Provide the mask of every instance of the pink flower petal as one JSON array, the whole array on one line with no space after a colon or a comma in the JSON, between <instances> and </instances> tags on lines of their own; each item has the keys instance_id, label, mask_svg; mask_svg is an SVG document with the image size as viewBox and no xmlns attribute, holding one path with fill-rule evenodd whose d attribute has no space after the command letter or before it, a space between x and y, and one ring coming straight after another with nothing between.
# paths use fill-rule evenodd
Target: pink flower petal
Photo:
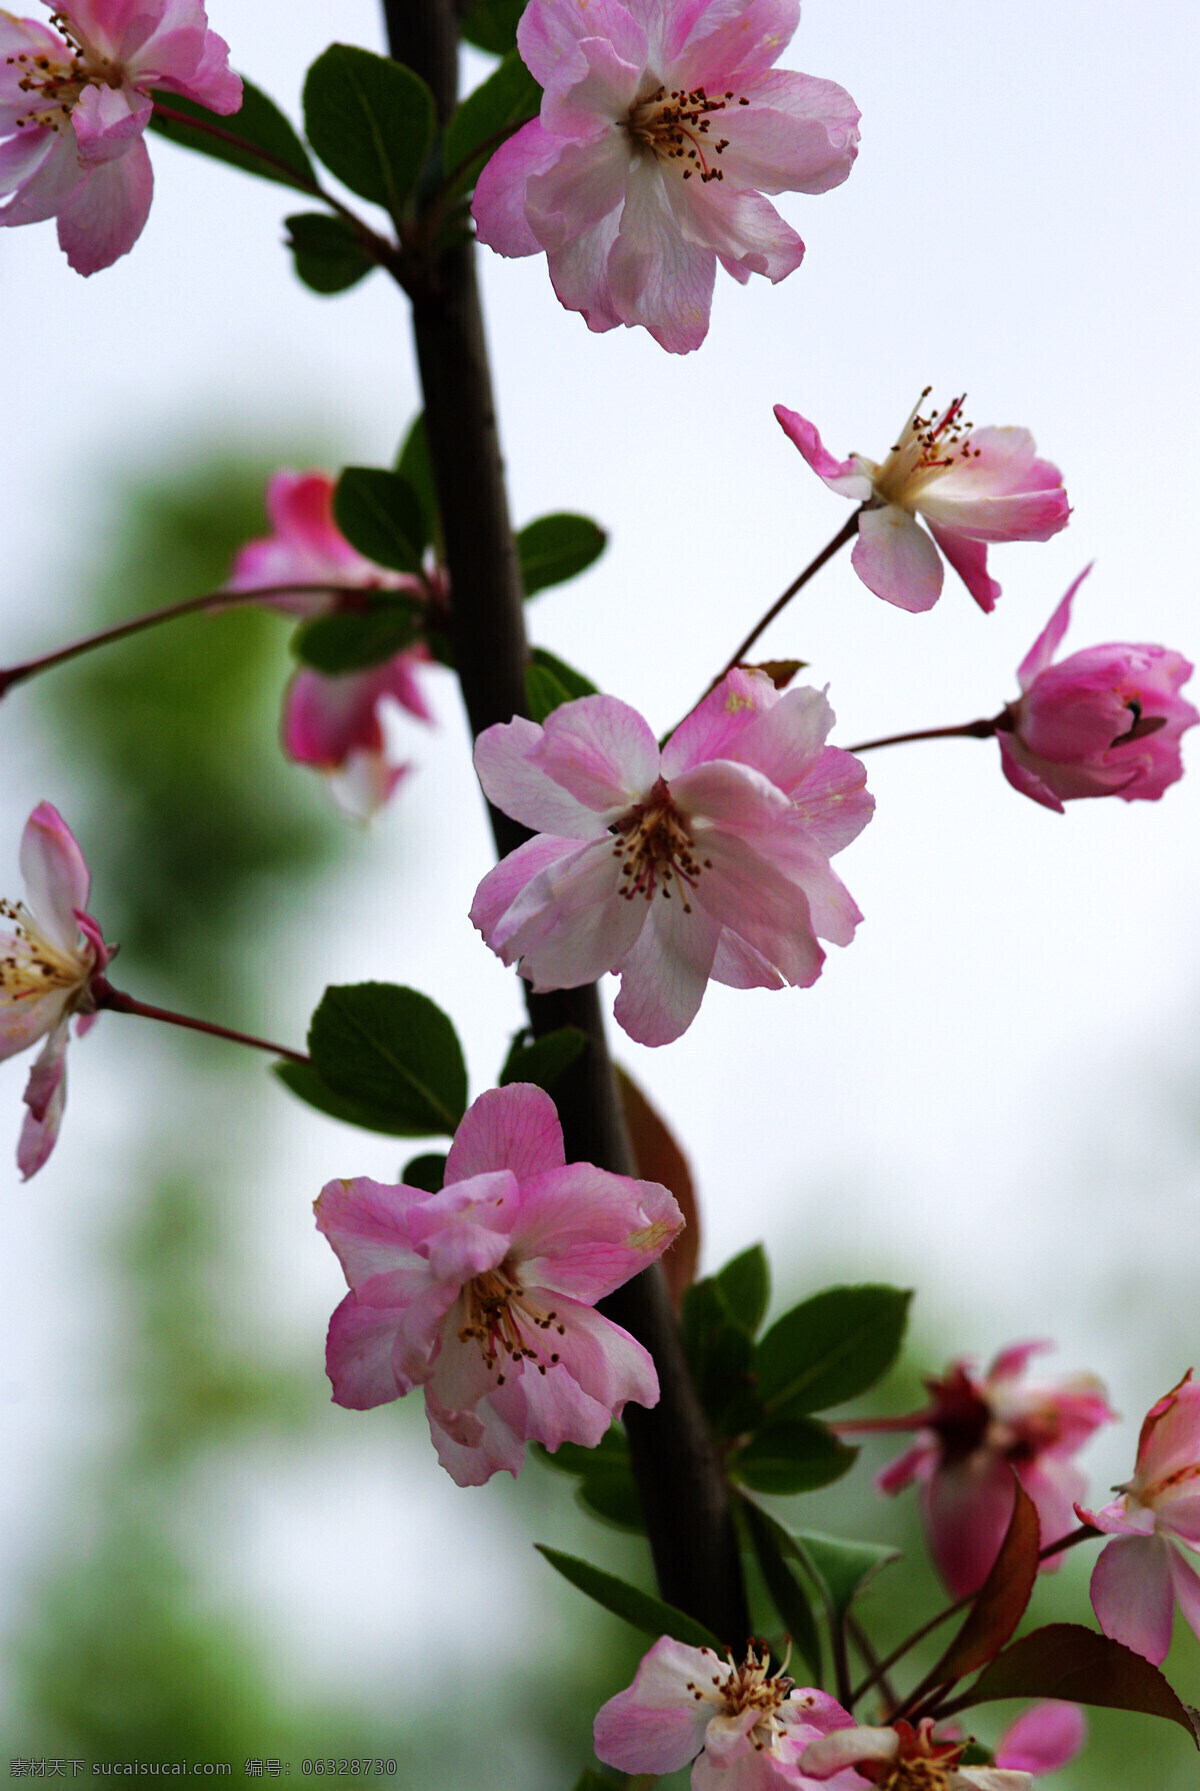
<instances>
[{"instance_id":1,"label":"pink flower petal","mask_svg":"<svg viewBox=\"0 0 1200 1791\"><path fill-rule=\"evenodd\" d=\"M553 777L538 750L543 742L543 728L523 718L514 718L512 722L492 725L478 736L475 746L474 766L487 799L513 818L538 831L568 839L585 839L595 835L597 824L595 805L571 791Z\"/></svg>"},{"instance_id":2,"label":"pink flower petal","mask_svg":"<svg viewBox=\"0 0 1200 1791\"><path fill-rule=\"evenodd\" d=\"M715 251L682 238L671 197L664 191L664 177L657 164L638 167L629 179L620 230L608 258L608 278L614 311L625 324L642 324L669 353L687 353L700 346L707 332L716 265Z\"/></svg>"},{"instance_id":3,"label":"pink flower petal","mask_svg":"<svg viewBox=\"0 0 1200 1791\"><path fill-rule=\"evenodd\" d=\"M23 1099L28 1110L18 1142L17 1163L23 1179L29 1179L44 1165L53 1150L61 1125L66 1099L65 1055L69 1038L69 1023L64 1018L49 1036L43 1049L32 1067Z\"/></svg>"},{"instance_id":4,"label":"pink flower petal","mask_svg":"<svg viewBox=\"0 0 1200 1791\"><path fill-rule=\"evenodd\" d=\"M1044 629L1026 655L1018 669L1018 679L1022 692L1027 691L1039 675L1049 667L1069 627L1073 599L1081 584L1093 568L1090 562L1073 582Z\"/></svg>"},{"instance_id":5,"label":"pink flower petal","mask_svg":"<svg viewBox=\"0 0 1200 1791\"><path fill-rule=\"evenodd\" d=\"M439 1461L457 1485L464 1487L483 1485L498 1471L506 1471L516 1478L524 1461L525 1442L498 1413L484 1403L476 1414L452 1414L440 1407L431 1389L426 1388L426 1405L428 1423ZM455 1422L466 1416L466 1426Z\"/></svg>"},{"instance_id":6,"label":"pink flower petal","mask_svg":"<svg viewBox=\"0 0 1200 1791\"><path fill-rule=\"evenodd\" d=\"M930 533L946 559L958 574L981 609L986 613L990 613L1001 593L1001 587L987 572L987 544L952 529L940 526L929 520Z\"/></svg>"},{"instance_id":7,"label":"pink flower petal","mask_svg":"<svg viewBox=\"0 0 1200 1791\"><path fill-rule=\"evenodd\" d=\"M698 1012L710 972L720 931L719 924L695 903L691 914L685 913L676 895L667 900L644 901L639 896L627 905L632 909L645 909L644 924L634 945L620 958L621 989L614 1006L614 1016L630 1037L643 1044L656 1046L671 1042L685 1031Z\"/></svg>"},{"instance_id":8,"label":"pink flower petal","mask_svg":"<svg viewBox=\"0 0 1200 1791\"><path fill-rule=\"evenodd\" d=\"M485 1172L508 1170L522 1183L562 1168L565 1161L561 1128L553 1101L544 1091L529 1084L517 1084L485 1092L474 1102L460 1124L446 1160L446 1183L456 1183ZM526 1202L522 1196L520 1224L525 1227Z\"/></svg>"},{"instance_id":9,"label":"pink flower petal","mask_svg":"<svg viewBox=\"0 0 1200 1791\"><path fill-rule=\"evenodd\" d=\"M372 1277L416 1262L407 1223L408 1210L426 1197L422 1191L402 1186L383 1185L362 1176L351 1180L334 1180L326 1184L313 1207L319 1229L336 1253L351 1288Z\"/></svg>"},{"instance_id":10,"label":"pink flower petal","mask_svg":"<svg viewBox=\"0 0 1200 1791\"><path fill-rule=\"evenodd\" d=\"M331 1382L334 1402L349 1409L366 1410L391 1401L410 1389L397 1378L392 1361L396 1332L395 1313L362 1306L350 1292L335 1310L330 1323L326 1351L326 1371Z\"/></svg>"},{"instance_id":11,"label":"pink flower petal","mask_svg":"<svg viewBox=\"0 0 1200 1791\"><path fill-rule=\"evenodd\" d=\"M573 82L585 64L581 44L588 39L608 39L616 53L626 61L643 66L649 50L646 37L631 8L620 0L530 0L518 24L517 42L523 61L543 89Z\"/></svg>"},{"instance_id":12,"label":"pink flower petal","mask_svg":"<svg viewBox=\"0 0 1200 1791\"><path fill-rule=\"evenodd\" d=\"M777 403L774 413L785 433L800 451L809 465L827 485L841 495L861 501L868 501L872 494L871 481L855 456L840 462L825 448L814 424L798 414Z\"/></svg>"},{"instance_id":13,"label":"pink flower petal","mask_svg":"<svg viewBox=\"0 0 1200 1791\"><path fill-rule=\"evenodd\" d=\"M607 1702L595 1716L594 1743L598 1759L629 1774L663 1775L681 1769L700 1751L713 1705L693 1695L692 1686L707 1686L722 1664L712 1651L693 1648L664 1636L644 1655L631 1686Z\"/></svg>"},{"instance_id":14,"label":"pink flower petal","mask_svg":"<svg viewBox=\"0 0 1200 1791\"><path fill-rule=\"evenodd\" d=\"M71 268L85 276L108 267L133 247L148 217L153 191L153 173L144 141L138 140L118 159L89 168L84 179L58 207L58 238Z\"/></svg>"},{"instance_id":15,"label":"pink flower petal","mask_svg":"<svg viewBox=\"0 0 1200 1791\"><path fill-rule=\"evenodd\" d=\"M525 125L495 152L477 179L471 207L479 240L503 256L518 257L540 252L542 245L531 229L526 213L526 193L529 177L547 172L560 153L561 143L546 132L539 118Z\"/></svg>"},{"instance_id":16,"label":"pink flower petal","mask_svg":"<svg viewBox=\"0 0 1200 1791\"><path fill-rule=\"evenodd\" d=\"M978 1450L962 1463L942 1468L929 1479L922 1491L922 1503L929 1536L930 1553L950 1593L957 1598L978 1590L993 1566L1012 1516L1014 1492L1012 1471L1005 1460L992 1451Z\"/></svg>"},{"instance_id":17,"label":"pink flower petal","mask_svg":"<svg viewBox=\"0 0 1200 1791\"><path fill-rule=\"evenodd\" d=\"M607 831L600 840L578 846L570 857L561 857L528 883L490 933L489 943L505 963L518 963L520 971L537 992L589 983L621 963L634 944L646 921L646 904L640 899L624 900L619 894L620 862Z\"/></svg>"},{"instance_id":18,"label":"pink flower petal","mask_svg":"<svg viewBox=\"0 0 1200 1791\"><path fill-rule=\"evenodd\" d=\"M1077 1704L1059 1700L1048 1700L1033 1705L1016 1719L1005 1732L997 1748L995 1758L997 1767L1027 1772L1037 1776L1051 1772L1065 1765L1082 1750L1088 1734L1084 1713Z\"/></svg>"},{"instance_id":19,"label":"pink flower petal","mask_svg":"<svg viewBox=\"0 0 1200 1791\"><path fill-rule=\"evenodd\" d=\"M633 708L613 697L592 696L564 705L547 717L541 742L530 750L532 761L560 786L603 818L613 819L637 801L658 776L659 754L654 736L644 719Z\"/></svg>"},{"instance_id":20,"label":"pink flower petal","mask_svg":"<svg viewBox=\"0 0 1200 1791\"><path fill-rule=\"evenodd\" d=\"M518 1171L523 1182L520 1215L513 1229L512 1246L521 1263L522 1276L527 1284L591 1304L601 1299L662 1254L681 1228L684 1220L672 1195L657 1183L630 1180L584 1163Z\"/></svg>"},{"instance_id":21,"label":"pink flower petal","mask_svg":"<svg viewBox=\"0 0 1200 1791\"><path fill-rule=\"evenodd\" d=\"M580 851L579 840L540 835L513 851L487 874L477 889L470 911L470 919L494 951L503 957L503 948L499 941L501 935L507 938L513 929L502 924L516 900L529 885L535 882L541 872L567 859L573 859Z\"/></svg>"},{"instance_id":22,"label":"pink flower petal","mask_svg":"<svg viewBox=\"0 0 1200 1791\"><path fill-rule=\"evenodd\" d=\"M56 809L48 801L37 804L26 823L20 846L19 863L26 890L28 906L46 937L64 953L73 955L78 950L79 928L75 910L86 909L91 879L79 845Z\"/></svg>"},{"instance_id":23,"label":"pink flower petal","mask_svg":"<svg viewBox=\"0 0 1200 1791\"><path fill-rule=\"evenodd\" d=\"M1160 1536L1115 1539L1106 1545L1096 1563L1090 1583L1091 1602L1102 1631L1157 1665L1165 1658L1170 1645L1174 1605L1171 1548Z\"/></svg>"},{"instance_id":24,"label":"pink flower petal","mask_svg":"<svg viewBox=\"0 0 1200 1791\"><path fill-rule=\"evenodd\" d=\"M859 110L844 89L832 82L797 73L774 71L755 80L749 92L750 105L721 115L722 130L729 135L729 146L720 157L726 180L769 194L792 191L816 195L830 190L847 179L857 153Z\"/></svg>"},{"instance_id":25,"label":"pink flower petal","mask_svg":"<svg viewBox=\"0 0 1200 1791\"><path fill-rule=\"evenodd\" d=\"M932 608L941 593L943 574L941 560L931 540L906 510L891 504L864 511L859 518L858 537L852 552L852 565L860 578L874 594L913 614Z\"/></svg>"}]
</instances>

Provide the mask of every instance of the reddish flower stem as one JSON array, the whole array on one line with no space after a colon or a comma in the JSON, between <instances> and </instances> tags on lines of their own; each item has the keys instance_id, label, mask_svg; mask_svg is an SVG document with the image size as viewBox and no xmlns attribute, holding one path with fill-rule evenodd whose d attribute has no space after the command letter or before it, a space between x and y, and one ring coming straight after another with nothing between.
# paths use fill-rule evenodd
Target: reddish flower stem
<instances>
[{"instance_id":1,"label":"reddish flower stem","mask_svg":"<svg viewBox=\"0 0 1200 1791\"><path fill-rule=\"evenodd\" d=\"M0 699L14 686L43 671L54 668L94 649L126 638L155 626L190 614L264 601L292 593L335 596L352 593L361 597L368 593L370 587L330 582L307 584L292 582L235 591L217 590L161 607L91 634L64 647L9 668L0 669Z\"/></svg>"},{"instance_id":2,"label":"reddish flower stem","mask_svg":"<svg viewBox=\"0 0 1200 1791\"><path fill-rule=\"evenodd\" d=\"M999 730L1005 711L993 719L980 719L970 723L908 732L874 739L853 745L846 750L856 754L882 747L919 741L951 737L990 738Z\"/></svg>"},{"instance_id":3,"label":"reddish flower stem","mask_svg":"<svg viewBox=\"0 0 1200 1791\"><path fill-rule=\"evenodd\" d=\"M97 1010L107 1010L136 1015L187 1029L204 1033L267 1052L295 1063L306 1064L311 1061L306 1055L271 1041L214 1023L186 1016L142 1002L111 987L104 978L100 978L93 983L92 990Z\"/></svg>"},{"instance_id":4,"label":"reddish flower stem","mask_svg":"<svg viewBox=\"0 0 1200 1791\"><path fill-rule=\"evenodd\" d=\"M747 654L768 626L821 568L857 533L859 516L864 505L852 513L843 527L826 545L782 593L739 645L722 669L711 681L704 695L708 694L731 670L744 661Z\"/></svg>"}]
</instances>

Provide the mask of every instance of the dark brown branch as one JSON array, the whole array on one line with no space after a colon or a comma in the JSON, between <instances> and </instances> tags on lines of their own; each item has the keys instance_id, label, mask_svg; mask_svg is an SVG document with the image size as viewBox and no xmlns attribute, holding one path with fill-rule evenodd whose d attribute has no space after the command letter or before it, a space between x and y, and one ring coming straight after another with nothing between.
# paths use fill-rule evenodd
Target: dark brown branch
<instances>
[{"instance_id":1,"label":"dark brown branch","mask_svg":"<svg viewBox=\"0 0 1200 1791\"><path fill-rule=\"evenodd\" d=\"M458 244L435 258L415 250L406 269L429 445L442 521L452 600L451 624L456 665L473 734L523 711L526 656L521 585L511 528L474 264L474 244ZM740 1653L748 1634L749 1617L725 1483L689 1373L662 1274L656 1267L616 1292L603 1309L647 1346L656 1363L663 1395L653 1411L630 1406L625 1413L634 1468L662 1596L701 1620ZM589 1046L555 1089L569 1160L585 1160L622 1174L634 1171L595 986L526 997L535 1035L569 1024L584 1031ZM430 82L443 120L454 106L458 24L455 0L383 0L391 51ZM519 825L492 809L491 818L497 850L504 855L529 836Z\"/></svg>"}]
</instances>

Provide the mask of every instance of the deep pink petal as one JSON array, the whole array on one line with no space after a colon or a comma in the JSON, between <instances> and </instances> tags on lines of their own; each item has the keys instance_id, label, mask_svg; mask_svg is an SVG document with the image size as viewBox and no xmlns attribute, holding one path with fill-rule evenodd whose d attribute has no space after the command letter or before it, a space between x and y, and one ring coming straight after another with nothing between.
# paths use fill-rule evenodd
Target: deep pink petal
<instances>
[{"instance_id":1,"label":"deep pink petal","mask_svg":"<svg viewBox=\"0 0 1200 1791\"><path fill-rule=\"evenodd\" d=\"M561 1145L558 1164L522 1173L520 1212L512 1232L512 1248L523 1283L570 1296L573 1300L595 1303L660 1256L682 1227L683 1219L674 1197L661 1185L620 1176L583 1162L561 1167Z\"/></svg>"},{"instance_id":2,"label":"deep pink petal","mask_svg":"<svg viewBox=\"0 0 1200 1791\"><path fill-rule=\"evenodd\" d=\"M952 529L938 526L930 519L929 526L931 535L947 561L958 574L981 609L986 613L990 613L1001 593L1001 586L989 574L987 568L987 545Z\"/></svg>"},{"instance_id":3,"label":"deep pink petal","mask_svg":"<svg viewBox=\"0 0 1200 1791\"><path fill-rule=\"evenodd\" d=\"M539 119L533 119L512 136L493 155L478 177L471 207L479 240L503 256L518 257L537 253L543 248L530 226L526 215L526 188L529 177L543 173L556 161L562 143L547 134Z\"/></svg>"},{"instance_id":4,"label":"deep pink petal","mask_svg":"<svg viewBox=\"0 0 1200 1791\"><path fill-rule=\"evenodd\" d=\"M1093 568L1090 562L1073 582L1043 631L1037 638L1018 668L1018 678L1021 690L1026 692L1041 672L1048 668L1069 627L1073 599L1080 585Z\"/></svg>"},{"instance_id":5,"label":"deep pink petal","mask_svg":"<svg viewBox=\"0 0 1200 1791\"><path fill-rule=\"evenodd\" d=\"M997 734L1004 775L1013 787L1041 805L1061 814L1065 812L1062 802L1035 769L1026 761L1027 756L1014 736L1006 732Z\"/></svg>"},{"instance_id":6,"label":"deep pink petal","mask_svg":"<svg viewBox=\"0 0 1200 1791\"><path fill-rule=\"evenodd\" d=\"M85 88L72 112L71 120L81 162L90 168L124 155L133 141L145 131L154 106L150 97L124 85L117 88L93 84Z\"/></svg>"},{"instance_id":7,"label":"deep pink petal","mask_svg":"<svg viewBox=\"0 0 1200 1791\"><path fill-rule=\"evenodd\" d=\"M865 511L859 517L858 537L852 552L852 564L861 581L876 595L912 614L930 609L940 597L943 579L942 562L932 541L907 511L893 504Z\"/></svg>"},{"instance_id":8,"label":"deep pink petal","mask_svg":"<svg viewBox=\"0 0 1200 1791\"><path fill-rule=\"evenodd\" d=\"M376 1275L419 1263L423 1271L426 1264L415 1255L407 1221L410 1208L425 1198L424 1192L404 1186L380 1184L364 1176L348 1180L333 1180L326 1184L314 1205L317 1227L336 1253L351 1288Z\"/></svg>"},{"instance_id":9,"label":"deep pink petal","mask_svg":"<svg viewBox=\"0 0 1200 1791\"><path fill-rule=\"evenodd\" d=\"M1107 1544L1096 1563L1090 1583L1091 1602L1102 1631L1157 1665L1165 1658L1170 1645L1174 1604L1170 1546L1159 1536L1117 1539Z\"/></svg>"},{"instance_id":10,"label":"deep pink petal","mask_svg":"<svg viewBox=\"0 0 1200 1791\"><path fill-rule=\"evenodd\" d=\"M957 1598L977 1590L982 1585L996 1559L1012 1514L1014 1498L1013 1471L998 1454L981 1448L961 1463L936 1471L922 1488L921 1500L932 1557L950 1593Z\"/></svg>"},{"instance_id":11,"label":"deep pink petal","mask_svg":"<svg viewBox=\"0 0 1200 1791\"><path fill-rule=\"evenodd\" d=\"M474 1101L460 1123L447 1158L445 1177L447 1185L487 1172L503 1169L510 1170L520 1183L561 1168L565 1161L561 1128L553 1101L544 1091L527 1083L487 1091ZM525 1223L525 1197L522 1193L519 1225L523 1231Z\"/></svg>"},{"instance_id":12,"label":"deep pink petal","mask_svg":"<svg viewBox=\"0 0 1200 1791\"><path fill-rule=\"evenodd\" d=\"M809 465L827 485L841 495L861 501L867 501L872 495L871 481L855 456L840 462L825 448L815 426L799 414L777 404L774 408L775 417L789 438L800 451Z\"/></svg>"},{"instance_id":13,"label":"deep pink petal","mask_svg":"<svg viewBox=\"0 0 1200 1791\"><path fill-rule=\"evenodd\" d=\"M430 1389L426 1388L427 1419L439 1461L459 1487L483 1485L498 1471L505 1471L516 1477L523 1465L525 1444L506 1421L485 1404L475 1413L465 1415L445 1412Z\"/></svg>"},{"instance_id":14,"label":"deep pink petal","mask_svg":"<svg viewBox=\"0 0 1200 1791\"><path fill-rule=\"evenodd\" d=\"M1200 1640L1200 1580L1195 1571L1176 1550L1171 1549L1169 1555L1169 1566L1174 1597L1185 1620L1196 1636Z\"/></svg>"},{"instance_id":15,"label":"deep pink petal","mask_svg":"<svg viewBox=\"0 0 1200 1791\"><path fill-rule=\"evenodd\" d=\"M30 910L49 941L70 956L79 950L79 929L75 910L86 909L91 878L78 843L57 810L48 802L40 802L31 813L23 832L18 859Z\"/></svg>"},{"instance_id":16,"label":"deep pink petal","mask_svg":"<svg viewBox=\"0 0 1200 1791\"><path fill-rule=\"evenodd\" d=\"M600 37L608 40L623 60L643 66L648 52L647 40L630 7L619 0L530 0L518 24L517 45L528 68L543 89L573 82L585 64L580 45L585 40Z\"/></svg>"},{"instance_id":17,"label":"deep pink petal","mask_svg":"<svg viewBox=\"0 0 1200 1791\"><path fill-rule=\"evenodd\" d=\"M1004 1733L996 1750L995 1763L998 1768L1023 1771L1039 1776L1063 1767L1082 1750L1087 1738L1087 1723L1080 1705L1060 1700L1048 1700L1033 1705L1016 1719Z\"/></svg>"},{"instance_id":18,"label":"deep pink petal","mask_svg":"<svg viewBox=\"0 0 1200 1791\"><path fill-rule=\"evenodd\" d=\"M396 1313L362 1306L350 1292L334 1311L329 1327L326 1350L326 1370L333 1387L333 1402L350 1409L366 1410L399 1397L409 1389L399 1383L391 1362L396 1333Z\"/></svg>"},{"instance_id":19,"label":"deep pink petal","mask_svg":"<svg viewBox=\"0 0 1200 1791\"><path fill-rule=\"evenodd\" d=\"M29 1179L48 1159L56 1142L65 1106L66 1092L65 1055L69 1039L69 1022L64 1018L50 1035L31 1069L23 1099L28 1111L23 1123L18 1145L17 1160L23 1179Z\"/></svg>"},{"instance_id":20,"label":"deep pink petal","mask_svg":"<svg viewBox=\"0 0 1200 1791\"><path fill-rule=\"evenodd\" d=\"M108 267L133 247L148 217L153 191L153 174L145 142L139 139L119 159L88 169L83 180L58 208L58 238L71 268L86 276Z\"/></svg>"}]
</instances>

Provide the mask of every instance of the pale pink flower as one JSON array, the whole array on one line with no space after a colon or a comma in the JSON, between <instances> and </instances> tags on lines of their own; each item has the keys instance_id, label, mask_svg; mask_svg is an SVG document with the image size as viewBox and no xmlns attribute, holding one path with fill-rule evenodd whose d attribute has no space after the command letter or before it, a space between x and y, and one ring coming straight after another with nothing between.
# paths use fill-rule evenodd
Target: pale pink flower
<instances>
[{"instance_id":1,"label":"pale pink flower","mask_svg":"<svg viewBox=\"0 0 1200 1791\"><path fill-rule=\"evenodd\" d=\"M1085 1715L1077 1704L1060 1700L1045 1700L1029 1707L1006 1729L995 1751L995 1766L1025 1771L1036 1777L1055 1771L1077 1756L1088 1738Z\"/></svg>"},{"instance_id":2,"label":"pale pink flower","mask_svg":"<svg viewBox=\"0 0 1200 1791\"><path fill-rule=\"evenodd\" d=\"M799 23L799 0L530 0L516 32L521 56L544 91L541 113L498 149L477 180L473 209L480 239L506 256L546 253L556 295L595 331L641 324L672 353L698 348L706 333L717 262L742 284L755 272L777 282L799 266L805 246L763 195L791 191L820 194L846 180L857 150L859 112L846 92L832 82L772 68Z\"/></svg>"},{"instance_id":3,"label":"pale pink flower","mask_svg":"<svg viewBox=\"0 0 1200 1791\"><path fill-rule=\"evenodd\" d=\"M145 224L152 198L153 176L144 136L153 108L152 93L180 94L220 114L236 113L242 102L242 81L228 68L228 46L208 25L202 0L50 0L50 24L0 13L0 138L0 195L12 195L0 212L0 225L23 225L58 216L58 239L72 267L85 276L109 266L133 247Z\"/></svg>"},{"instance_id":4,"label":"pale pink flower","mask_svg":"<svg viewBox=\"0 0 1200 1791\"><path fill-rule=\"evenodd\" d=\"M1162 1661L1169 1648L1176 1602L1194 1633L1200 1637L1200 1578L1171 1544L1173 1539L1194 1552L1200 1550L1200 1388L1189 1369L1181 1381L1152 1407L1141 1428L1134 1476L1118 1490L1120 1496L1097 1513L1076 1505L1079 1519L1117 1538L1105 1546L1093 1570L1090 1588L1092 1604L1102 1631L1156 1664Z\"/></svg>"},{"instance_id":5,"label":"pale pink flower","mask_svg":"<svg viewBox=\"0 0 1200 1791\"><path fill-rule=\"evenodd\" d=\"M1073 598L1089 567L1076 579L1018 669L1022 695L996 723L1004 773L1015 789L1061 814L1066 800L1117 794L1124 800L1156 800L1182 775L1181 734L1200 720L1197 710L1177 693L1194 669L1180 654L1152 644L1109 644L1080 651L1053 665L1053 656L1068 629Z\"/></svg>"},{"instance_id":6,"label":"pale pink flower","mask_svg":"<svg viewBox=\"0 0 1200 1791\"><path fill-rule=\"evenodd\" d=\"M424 722L433 721L415 669L431 660L424 642L418 642L381 664L338 677L303 666L294 675L285 694L281 735L285 752L294 761L323 771L338 804L351 813L365 818L385 803L409 768L392 759L382 716L393 703ZM323 473L284 470L274 473L267 483L266 508L274 533L246 544L237 554L227 588L235 591L275 585L349 585L364 591L394 591L408 594L424 604L444 607L447 596L445 574L434 565L419 577L386 569L362 556L338 529L333 512L334 481ZM304 619L314 619L361 601L352 593L296 590L264 599L264 604Z\"/></svg>"},{"instance_id":7,"label":"pale pink flower","mask_svg":"<svg viewBox=\"0 0 1200 1791\"><path fill-rule=\"evenodd\" d=\"M18 1145L17 1164L26 1180L40 1169L51 1153L61 1124L66 1095L65 1061L71 1016L78 1016L77 1032L83 1034L96 1015L95 986L111 955L96 923L85 911L90 884L89 872L75 838L53 806L43 801L33 810L23 832L19 860L28 904L0 900L0 916L11 925L0 927L0 1060L12 1056L44 1038L46 1042L31 1070L23 1101L28 1109Z\"/></svg>"},{"instance_id":8,"label":"pale pink flower","mask_svg":"<svg viewBox=\"0 0 1200 1791\"><path fill-rule=\"evenodd\" d=\"M631 1037L650 1046L672 1041L692 1023L709 978L738 988L812 985L825 961L817 936L845 946L862 916L828 861L864 827L873 809L860 761L824 743L834 716L823 694L809 688L779 693L764 673L739 668L729 674L678 727L661 754L648 724L629 706L611 696L588 697L560 706L541 727L522 719L491 727L476 742L476 767L488 800L538 834L489 873L476 893L470 916L492 949L540 991L585 985L610 969L623 977L614 1015Z\"/></svg>"},{"instance_id":9,"label":"pale pink flower","mask_svg":"<svg viewBox=\"0 0 1200 1791\"><path fill-rule=\"evenodd\" d=\"M1065 526L1070 512L1059 469L1036 457L1033 437L1022 427L975 427L960 421L964 400L954 399L943 413L919 414L928 387L883 464L856 453L839 463L824 446L815 426L798 414L776 404L775 417L810 466L832 490L863 504L851 564L872 593L912 613L927 610L937 602L944 581L940 550L985 612L993 608L1001 587L987 572L987 544L1015 540L1047 540ZM917 525L917 514L926 520L929 536Z\"/></svg>"},{"instance_id":10,"label":"pale pink flower","mask_svg":"<svg viewBox=\"0 0 1200 1791\"><path fill-rule=\"evenodd\" d=\"M1100 1382L1089 1374L1041 1382L1026 1373L1029 1357L1052 1346L1036 1342L1012 1345L1000 1353L982 1378L975 1374L968 1359L953 1362L943 1380L929 1379L932 1406L906 1419L881 1421L878 1428L918 1428L917 1442L878 1476L880 1489L893 1495L916 1480L931 1555L950 1592L959 1598L981 1587L997 1556L1013 1512L1013 1470L1037 1509L1042 1548L1059 1540L1073 1528L1073 1504L1087 1483L1070 1459L1099 1426L1113 1417ZM842 1428L873 1429L872 1420ZM1062 1557L1052 1557L1044 1566L1057 1568Z\"/></svg>"},{"instance_id":11,"label":"pale pink flower","mask_svg":"<svg viewBox=\"0 0 1200 1791\"><path fill-rule=\"evenodd\" d=\"M852 1726L853 1718L824 1691L796 1687L783 1671L771 1676L768 1651L759 1656L752 1645L740 1667L728 1655L724 1661L711 1649L693 1647L664 1636L644 1655L631 1686L608 1701L594 1719L594 1746L598 1759L628 1774L665 1775L692 1762L692 1791L803 1791L815 1782L801 1773L798 1762L805 1747L831 1731ZM836 1779L837 1791L861 1791L863 1781L849 1771Z\"/></svg>"},{"instance_id":12,"label":"pale pink flower","mask_svg":"<svg viewBox=\"0 0 1200 1791\"><path fill-rule=\"evenodd\" d=\"M801 1756L800 1768L814 1780L843 1784L840 1776L847 1768L862 1767L861 1786L867 1778L883 1784L887 1791L1022 1791L1033 1784L1031 1773L1022 1769L959 1765L964 1746L961 1741L935 1741L931 1719L923 1719L915 1729L903 1719L893 1727L843 1727L810 1743Z\"/></svg>"},{"instance_id":13,"label":"pale pink flower","mask_svg":"<svg viewBox=\"0 0 1200 1791\"><path fill-rule=\"evenodd\" d=\"M332 1316L326 1361L337 1404L367 1410L424 1386L430 1428L440 1461L459 1485L480 1485L501 1469L517 1475L529 1440L555 1451L566 1440L594 1448L628 1401L653 1407L660 1394L653 1362L641 1344L594 1310L595 1303L661 1256L684 1222L674 1199L664 1187L565 1161L561 1128L550 1096L530 1084L514 1084L479 1096L461 1121L448 1156L441 1194L361 1179L329 1182L315 1205L318 1226L337 1253L351 1290Z\"/></svg>"}]
</instances>

